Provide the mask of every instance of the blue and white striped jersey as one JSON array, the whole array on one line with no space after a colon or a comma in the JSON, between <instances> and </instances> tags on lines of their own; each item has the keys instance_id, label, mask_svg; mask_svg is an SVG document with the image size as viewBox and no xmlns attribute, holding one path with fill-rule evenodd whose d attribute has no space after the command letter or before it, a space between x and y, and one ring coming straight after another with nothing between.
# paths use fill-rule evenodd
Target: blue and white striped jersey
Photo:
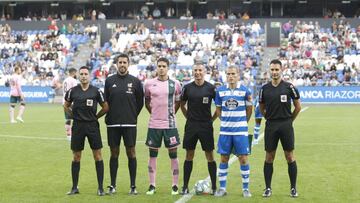
<instances>
[{"instance_id":1,"label":"blue and white striped jersey","mask_svg":"<svg viewBox=\"0 0 360 203\"><path fill-rule=\"evenodd\" d=\"M239 135L248 136L248 126L246 114L246 106L251 104L247 103L247 98L251 95L251 91L246 87L238 83L236 89L231 89L226 85L219 87L216 91L215 104L217 107L221 107L221 114L220 118L221 120L220 131L220 135Z\"/></svg>"}]
</instances>

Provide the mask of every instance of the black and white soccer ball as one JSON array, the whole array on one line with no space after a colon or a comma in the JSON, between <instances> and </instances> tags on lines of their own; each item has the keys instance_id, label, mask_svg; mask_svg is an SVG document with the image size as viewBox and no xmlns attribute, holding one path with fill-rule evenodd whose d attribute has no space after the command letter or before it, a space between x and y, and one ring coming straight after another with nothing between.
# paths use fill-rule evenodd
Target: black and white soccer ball
<instances>
[{"instance_id":1,"label":"black and white soccer ball","mask_svg":"<svg viewBox=\"0 0 360 203\"><path fill-rule=\"evenodd\" d=\"M209 194L211 191L211 185L209 181L207 180L200 180L196 182L195 187L194 185L195 194L200 195L205 194Z\"/></svg>"}]
</instances>

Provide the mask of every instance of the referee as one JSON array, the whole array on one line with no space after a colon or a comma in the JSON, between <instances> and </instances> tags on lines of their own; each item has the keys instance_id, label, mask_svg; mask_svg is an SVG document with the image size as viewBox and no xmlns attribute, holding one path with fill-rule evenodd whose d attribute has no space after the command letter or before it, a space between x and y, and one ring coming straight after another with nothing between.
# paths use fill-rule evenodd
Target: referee
<instances>
[{"instance_id":1,"label":"referee","mask_svg":"<svg viewBox=\"0 0 360 203\"><path fill-rule=\"evenodd\" d=\"M73 123L72 130L73 134L71 140L71 148L73 152L73 159L71 168L72 174L72 189L66 194L70 195L79 194L78 183L80 167L81 153L84 148L85 137L87 137L91 148L93 152L93 156L95 160L96 169L98 184L98 195L101 196L105 195L103 188L103 180L104 166L101 153L102 143L99 127L98 118L102 117L108 110L108 105L104 98L103 93L97 88L89 84L90 78L90 71L88 67L84 66L79 69L80 77L80 84L68 90L65 95L64 111L73 117ZM98 102L102 108L97 114L97 108Z\"/></svg>"},{"instance_id":2,"label":"referee","mask_svg":"<svg viewBox=\"0 0 360 203\"><path fill-rule=\"evenodd\" d=\"M297 166L294 155L294 137L293 122L297 116L301 109L300 97L297 89L290 83L282 80L282 63L276 59L270 62L270 71L272 80L261 88L259 96L260 109L266 120L265 135L265 146L266 156L264 166L264 175L266 187L262 197L270 197L272 193L271 186L271 182L273 171L273 162L275 158L276 151L279 140L281 142L288 165L288 171L291 185L290 194L291 197L297 197L298 195L296 188ZM291 102L293 102L294 109L291 113Z\"/></svg>"},{"instance_id":3,"label":"referee","mask_svg":"<svg viewBox=\"0 0 360 203\"><path fill-rule=\"evenodd\" d=\"M193 164L193 160L197 142L199 139L204 152L205 150L205 155L208 162L208 170L212 184L212 192L216 191L216 163L213 156L214 144L214 139L212 122L211 107L212 100L215 98L215 86L204 80L206 70L203 64L198 63L193 66L193 71L194 81L184 86L181 97L181 102L180 106L183 114L187 120L185 127L185 133L183 141L183 148L186 149L186 158L183 167L183 181L182 194L184 195L189 193L188 185L192 170Z\"/></svg>"},{"instance_id":4,"label":"referee","mask_svg":"<svg viewBox=\"0 0 360 203\"><path fill-rule=\"evenodd\" d=\"M109 188L108 194L114 194L116 191L116 181L118 166L119 148L122 136L124 143L128 160L128 166L130 177L130 190L129 194L134 195L138 194L135 183L137 167L137 162L135 150L137 131L137 118L144 104L144 97L143 88L140 80L129 74L128 70L129 64L129 58L127 54L120 54L114 59L118 69L117 73L107 78L105 82L105 97L109 104L109 109L105 121L107 125L108 144L110 148L111 154L109 168L110 166L110 171L111 185L107 187Z\"/></svg>"}]
</instances>

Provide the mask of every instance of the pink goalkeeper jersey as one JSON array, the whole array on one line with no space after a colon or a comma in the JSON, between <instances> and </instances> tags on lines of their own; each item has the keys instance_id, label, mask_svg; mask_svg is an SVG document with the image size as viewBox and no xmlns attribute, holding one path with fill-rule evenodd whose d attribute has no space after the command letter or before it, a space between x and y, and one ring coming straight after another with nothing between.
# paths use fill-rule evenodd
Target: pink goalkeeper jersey
<instances>
[{"instance_id":1,"label":"pink goalkeeper jersey","mask_svg":"<svg viewBox=\"0 0 360 203\"><path fill-rule=\"evenodd\" d=\"M173 80L169 79L165 81L161 81L156 78L145 81L145 98L150 100L151 112L150 119L148 127L158 129L169 129L176 128L175 111L175 101L180 101L181 89L181 85L177 80Z\"/></svg>"},{"instance_id":2,"label":"pink goalkeeper jersey","mask_svg":"<svg viewBox=\"0 0 360 203\"><path fill-rule=\"evenodd\" d=\"M10 82L10 94L11 96L15 96L17 97L22 95L21 83L22 77L22 76L17 74L13 74L11 77Z\"/></svg>"},{"instance_id":3,"label":"pink goalkeeper jersey","mask_svg":"<svg viewBox=\"0 0 360 203\"><path fill-rule=\"evenodd\" d=\"M70 77L70 76L66 78L63 83L63 92L65 97L65 94L67 91L73 87L78 85L78 84L77 80L72 77ZM63 104L65 101L63 97L63 99Z\"/></svg>"}]
</instances>

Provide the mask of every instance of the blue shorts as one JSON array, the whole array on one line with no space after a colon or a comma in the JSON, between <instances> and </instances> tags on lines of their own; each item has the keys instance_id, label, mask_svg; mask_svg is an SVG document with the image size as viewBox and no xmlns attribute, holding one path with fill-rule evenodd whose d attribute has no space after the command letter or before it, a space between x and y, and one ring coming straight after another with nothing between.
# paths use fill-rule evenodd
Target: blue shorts
<instances>
[{"instance_id":1,"label":"blue shorts","mask_svg":"<svg viewBox=\"0 0 360 203\"><path fill-rule=\"evenodd\" d=\"M225 155L229 155L232 153L234 153L236 155L246 155L250 154L249 144L249 140L248 136L238 135L220 135L219 139L218 140L218 148L217 152L220 154Z\"/></svg>"},{"instance_id":2,"label":"blue shorts","mask_svg":"<svg viewBox=\"0 0 360 203\"><path fill-rule=\"evenodd\" d=\"M262 119L263 117L263 115L262 115L258 104L257 108L256 106L254 110L255 116L255 118L258 119Z\"/></svg>"}]
</instances>

